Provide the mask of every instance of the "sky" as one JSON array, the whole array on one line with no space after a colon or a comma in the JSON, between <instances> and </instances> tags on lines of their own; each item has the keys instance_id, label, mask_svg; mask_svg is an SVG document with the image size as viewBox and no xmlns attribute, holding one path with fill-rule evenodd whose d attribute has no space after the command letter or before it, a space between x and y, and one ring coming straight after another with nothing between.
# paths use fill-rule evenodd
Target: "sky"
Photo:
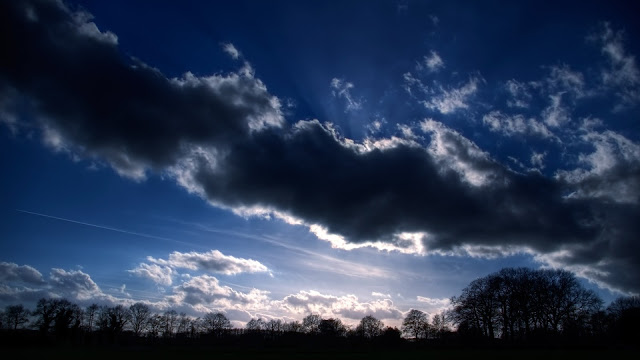
<instances>
[{"instance_id":1,"label":"sky","mask_svg":"<svg viewBox=\"0 0 640 360\"><path fill-rule=\"evenodd\" d=\"M605 301L640 292L640 82L637 10L633 1L514 1L236 1L232 2L82 1L24 0L0 4L0 169L0 305L33 304L41 297L64 297L81 305L146 303L156 311L172 309L194 316L220 310L239 327L252 318L298 320L311 313L355 323L368 314L396 327L411 308L433 314L443 309L471 281L506 267L555 268L570 271Z\"/></svg>"}]
</instances>

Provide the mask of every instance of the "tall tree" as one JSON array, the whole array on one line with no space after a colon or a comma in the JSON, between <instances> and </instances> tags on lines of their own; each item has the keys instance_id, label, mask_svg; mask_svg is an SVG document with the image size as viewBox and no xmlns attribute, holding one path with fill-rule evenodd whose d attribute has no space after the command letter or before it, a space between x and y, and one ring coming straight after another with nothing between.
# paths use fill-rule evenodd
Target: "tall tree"
<instances>
[{"instance_id":1,"label":"tall tree","mask_svg":"<svg viewBox=\"0 0 640 360\"><path fill-rule=\"evenodd\" d=\"M576 334L588 330L588 323L601 308L602 301L593 291L583 288L572 273L562 270L533 270L525 268L508 268L473 281L462 292L460 296L452 298L453 311L451 312L453 321L459 325L459 329L476 332L488 338L520 339L527 338L531 333Z\"/></svg>"},{"instance_id":2,"label":"tall tree","mask_svg":"<svg viewBox=\"0 0 640 360\"><path fill-rule=\"evenodd\" d=\"M13 305L5 307L4 315L4 319L7 325L7 327L13 330L16 330L24 324L26 324L29 320L30 311L26 309L21 305Z\"/></svg>"},{"instance_id":3,"label":"tall tree","mask_svg":"<svg viewBox=\"0 0 640 360\"><path fill-rule=\"evenodd\" d=\"M138 336L145 330L148 324L149 319L151 315L151 311L148 305L138 302L129 307L129 310L131 317L130 321L132 329L135 335Z\"/></svg>"},{"instance_id":4,"label":"tall tree","mask_svg":"<svg viewBox=\"0 0 640 360\"><path fill-rule=\"evenodd\" d=\"M230 320L226 316L220 312L215 313L210 312L205 315L203 319L203 323L205 328L208 333L213 334L217 336L221 336L224 332L232 327Z\"/></svg>"},{"instance_id":5,"label":"tall tree","mask_svg":"<svg viewBox=\"0 0 640 360\"><path fill-rule=\"evenodd\" d=\"M415 309L411 309L407 315L404 319L402 325L402 332L406 335L411 337L415 339L427 337L427 331L429 327L428 319L426 314L422 311Z\"/></svg>"},{"instance_id":6,"label":"tall tree","mask_svg":"<svg viewBox=\"0 0 640 360\"><path fill-rule=\"evenodd\" d=\"M360 336L368 339L376 337L381 335L384 329L384 325L381 321L370 315L368 315L362 318L355 331Z\"/></svg>"},{"instance_id":7,"label":"tall tree","mask_svg":"<svg viewBox=\"0 0 640 360\"><path fill-rule=\"evenodd\" d=\"M101 308L96 304L94 303L90 305L85 309L85 324L88 331L93 331L96 323L96 320L98 316L98 312Z\"/></svg>"},{"instance_id":8,"label":"tall tree","mask_svg":"<svg viewBox=\"0 0 640 360\"><path fill-rule=\"evenodd\" d=\"M302 324L305 332L313 334L317 334L319 331L319 327L322 320L319 314L311 314L306 316L303 320Z\"/></svg>"}]
</instances>

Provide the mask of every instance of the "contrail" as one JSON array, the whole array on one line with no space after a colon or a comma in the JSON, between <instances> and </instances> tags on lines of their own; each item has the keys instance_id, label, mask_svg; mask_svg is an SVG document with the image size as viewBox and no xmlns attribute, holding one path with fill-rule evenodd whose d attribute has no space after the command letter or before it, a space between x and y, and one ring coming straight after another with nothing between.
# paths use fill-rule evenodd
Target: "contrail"
<instances>
[{"instance_id":1,"label":"contrail","mask_svg":"<svg viewBox=\"0 0 640 360\"><path fill-rule=\"evenodd\" d=\"M15 210L19 212L43 217L58 220L82 225L112 231L126 234L155 239L174 242L182 243L183 242L172 239L156 236L148 234L135 232L116 228L94 224L73 220L54 216L45 214L39 213L18 209Z\"/></svg>"}]
</instances>

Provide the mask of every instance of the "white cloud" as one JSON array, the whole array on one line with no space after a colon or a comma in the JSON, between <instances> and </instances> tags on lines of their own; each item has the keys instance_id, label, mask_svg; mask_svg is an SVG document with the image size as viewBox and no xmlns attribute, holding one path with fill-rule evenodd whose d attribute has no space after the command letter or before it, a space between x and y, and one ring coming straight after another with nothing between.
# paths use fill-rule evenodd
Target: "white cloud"
<instances>
[{"instance_id":1,"label":"white cloud","mask_svg":"<svg viewBox=\"0 0 640 360\"><path fill-rule=\"evenodd\" d=\"M73 18L79 34L85 36L89 37L102 42L113 45L118 45L118 40L117 36L113 33L109 31L103 32L100 31L95 23L91 21L94 17L90 13L80 11L73 13Z\"/></svg>"},{"instance_id":2,"label":"white cloud","mask_svg":"<svg viewBox=\"0 0 640 360\"><path fill-rule=\"evenodd\" d=\"M397 320L402 318L402 313L394 304L390 299L381 299L368 302L361 302L356 295L348 295L338 296L323 294L314 290L308 291L301 291L295 294L288 295L281 301L273 302L290 313L298 315L317 314L325 318L336 317L346 319L348 324L349 319L357 321L366 316L371 315L379 319Z\"/></svg>"},{"instance_id":3,"label":"white cloud","mask_svg":"<svg viewBox=\"0 0 640 360\"><path fill-rule=\"evenodd\" d=\"M423 239L428 235L425 233L401 233L393 235L393 241L377 241L349 242L341 235L329 233L328 229L318 224L311 224L309 229L318 239L328 241L332 248L347 250L351 250L368 247L383 251L391 252L395 251L407 254L425 254L425 249L423 243Z\"/></svg>"},{"instance_id":4,"label":"white cloud","mask_svg":"<svg viewBox=\"0 0 640 360\"><path fill-rule=\"evenodd\" d=\"M232 59L236 60L240 58L241 54L237 49L232 43L226 43L222 44L223 51L227 53Z\"/></svg>"},{"instance_id":5,"label":"white cloud","mask_svg":"<svg viewBox=\"0 0 640 360\"><path fill-rule=\"evenodd\" d=\"M555 138L554 134L550 131L544 123L538 121L533 118L526 118L521 114L510 116L505 114L497 110L495 110L483 116L483 123L488 126L490 131L500 133L506 136L510 136L523 134L543 137L544 138Z\"/></svg>"},{"instance_id":6,"label":"white cloud","mask_svg":"<svg viewBox=\"0 0 640 360\"><path fill-rule=\"evenodd\" d=\"M228 286L221 285L218 279L212 276L206 275L202 275L193 277L180 285L173 288L174 295L169 296L170 302L181 304L183 302L192 306L203 305L209 308L217 307L222 308L252 310L268 308L268 292L263 290L253 289L246 293L235 290Z\"/></svg>"},{"instance_id":7,"label":"white cloud","mask_svg":"<svg viewBox=\"0 0 640 360\"><path fill-rule=\"evenodd\" d=\"M427 150L441 165L442 172L452 170L458 173L470 184L474 186L481 186L493 183L502 177L498 170L498 168L488 154L480 149L477 145L456 131L447 127L443 124L432 119L426 119L419 124L422 131L431 135L431 142Z\"/></svg>"},{"instance_id":8,"label":"white cloud","mask_svg":"<svg viewBox=\"0 0 640 360\"><path fill-rule=\"evenodd\" d=\"M162 266L155 264L150 264L142 263L137 267L128 271L138 276L150 279L156 283L161 285L168 286L172 284L172 276L174 272L170 267L166 266Z\"/></svg>"},{"instance_id":9,"label":"white cloud","mask_svg":"<svg viewBox=\"0 0 640 360\"><path fill-rule=\"evenodd\" d=\"M566 107L562 105L562 93L557 93L559 94L549 95L549 99L551 100L551 104L543 110L542 114L545 124L551 127L559 127L565 124L570 121L569 111Z\"/></svg>"},{"instance_id":10,"label":"white cloud","mask_svg":"<svg viewBox=\"0 0 640 360\"><path fill-rule=\"evenodd\" d=\"M545 165L544 163L544 159L548 153L544 152L541 153L533 152L531 156L530 161L533 166L538 168L540 169L544 169Z\"/></svg>"},{"instance_id":11,"label":"white cloud","mask_svg":"<svg viewBox=\"0 0 640 360\"><path fill-rule=\"evenodd\" d=\"M362 105L362 100L357 100L352 96L351 91L354 87L353 83L345 81L344 79L333 78L329 86L333 89L332 92L333 97L342 98L346 101L346 107L345 111L352 111L361 109Z\"/></svg>"},{"instance_id":12,"label":"white cloud","mask_svg":"<svg viewBox=\"0 0 640 360\"><path fill-rule=\"evenodd\" d=\"M508 92L510 94L511 98L507 100L507 105L510 107L528 108L532 97L527 84L518 81L514 79L505 82L505 88Z\"/></svg>"},{"instance_id":13,"label":"white cloud","mask_svg":"<svg viewBox=\"0 0 640 360\"><path fill-rule=\"evenodd\" d=\"M583 74L577 71L573 71L570 67L566 65L560 66L552 66L550 69L550 75L545 79L550 90L559 93L566 93L578 98L588 95L585 89L585 82Z\"/></svg>"},{"instance_id":14,"label":"white cloud","mask_svg":"<svg viewBox=\"0 0 640 360\"><path fill-rule=\"evenodd\" d=\"M427 69L431 72L437 72L443 68L444 66L444 62L437 52L432 50L429 56L424 56L424 60L423 62ZM418 64L418 69L422 69L423 65L422 64Z\"/></svg>"},{"instance_id":15,"label":"white cloud","mask_svg":"<svg viewBox=\"0 0 640 360\"><path fill-rule=\"evenodd\" d=\"M375 297L389 298L393 297L389 294L382 293L380 292L375 292L375 291L370 294Z\"/></svg>"},{"instance_id":16,"label":"white cloud","mask_svg":"<svg viewBox=\"0 0 640 360\"><path fill-rule=\"evenodd\" d=\"M173 268L183 268L191 270L197 270L223 274L228 275L234 275L242 273L268 272L268 268L257 260L240 258L223 254L217 250L211 250L203 253L193 252L182 253L177 251L172 252L167 260L148 257L148 261L155 264L166 266Z\"/></svg>"},{"instance_id":17,"label":"white cloud","mask_svg":"<svg viewBox=\"0 0 640 360\"><path fill-rule=\"evenodd\" d=\"M434 298L419 296L416 297L417 301L423 304L422 308L428 313L433 315L442 312L450 307L450 300L447 298Z\"/></svg>"},{"instance_id":18,"label":"white cloud","mask_svg":"<svg viewBox=\"0 0 640 360\"><path fill-rule=\"evenodd\" d=\"M437 90L432 89L435 94L427 100L423 100L422 104L429 109L436 110L443 114L449 114L461 109L465 109L469 108L468 101L478 90L478 85L482 80L478 77L471 77L468 82L458 88L445 88L439 85Z\"/></svg>"},{"instance_id":19,"label":"white cloud","mask_svg":"<svg viewBox=\"0 0 640 360\"><path fill-rule=\"evenodd\" d=\"M616 108L637 104L640 100L640 72L636 63L635 57L626 51L623 44L624 32L620 31L614 32L609 23L604 23L599 32L588 37L588 39L598 42L601 47L601 52L607 59L609 63L609 67L602 70L601 77L604 85L613 89L621 99L622 104Z\"/></svg>"},{"instance_id":20,"label":"white cloud","mask_svg":"<svg viewBox=\"0 0 640 360\"><path fill-rule=\"evenodd\" d=\"M628 171L632 172L640 166L640 145L618 133L608 130L603 132L589 131L582 135L581 139L586 144L590 144L595 150L590 153L581 153L578 158L579 163L586 167L572 170L560 170L556 172L556 177L576 186L576 191L569 197L589 197L604 198L623 203L636 203L640 200L637 195L640 191L640 180L635 176L626 175Z\"/></svg>"},{"instance_id":21,"label":"white cloud","mask_svg":"<svg viewBox=\"0 0 640 360\"><path fill-rule=\"evenodd\" d=\"M54 291L61 294L66 297L73 298L80 300L87 300L99 296L103 294L97 284L93 281L89 275L79 270L73 270L67 271L57 268L52 268L50 275L50 283Z\"/></svg>"},{"instance_id":22,"label":"white cloud","mask_svg":"<svg viewBox=\"0 0 640 360\"><path fill-rule=\"evenodd\" d=\"M45 282L42 275L39 271L32 267L28 265L18 265L14 263L4 262L0 262L0 282L5 283L13 283L13 282L39 285Z\"/></svg>"}]
</instances>

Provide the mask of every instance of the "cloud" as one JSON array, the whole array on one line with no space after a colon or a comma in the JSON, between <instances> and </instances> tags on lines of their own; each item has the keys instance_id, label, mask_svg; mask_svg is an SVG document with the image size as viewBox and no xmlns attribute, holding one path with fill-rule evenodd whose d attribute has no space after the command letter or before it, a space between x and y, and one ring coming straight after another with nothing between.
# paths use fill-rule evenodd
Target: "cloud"
<instances>
[{"instance_id":1,"label":"cloud","mask_svg":"<svg viewBox=\"0 0 640 360\"><path fill-rule=\"evenodd\" d=\"M379 319L402 319L402 312L398 310L390 299L383 299L366 302L362 302L354 295L337 296L324 294L314 290L302 291L286 296L278 305L294 314L302 315L311 314L318 314L324 318L339 317L354 320L359 320L368 315L371 315Z\"/></svg>"},{"instance_id":2,"label":"cloud","mask_svg":"<svg viewBox=\"0 0 640 360\"><path fill-rule=\"evenodd\" d=\"M447 298L432 298L420 296L417 296L417 301L421 303L421 308L426 312L432 315L434 315L448 309L450 306L450 300Z\"/></svg>"},{"instance_id":3,"label":"cloud","mask_svg":"<svg viewBox=\"0 0 640 360\"><path fill-rule=\"evenodd\" d=\"M26 265L18 265L14 263L4 262L0 262L0 282L7 283L11 283L15 282L20 283L38 285L44 284L45 282L41 273L33 267Z\"/></svg>"},{"instance_id":4,"label":"cloud","mask_svg":"<svg viewBox=\"0 0 640 360\"><path fill-rule=\"evenodd\" d=\"M232 59L236 60L240 58L241 54L233 44L229 43L225 43L221 46L223 47L223 51L227 53Z\"/></svg>"},{"instance_id":5,"label":"cloud","mask_svg":"<svg viewBox=\"0 0 640 360\"><path fill-rule=\"evenodd\" d=\"M505 82L505 88L510 95L510 99L507 100L507 105L510 107L528 108L531 102L532 96L529 90L529 86L514 79Z\"/></svg>"},{"instance_id":6,"label":"cloud","mask_svg":"<svg viewBox=\"0 0 640 360\"><path fill-rule=\"evenodd\" d=\"M11 112L14 103L26 102L33 105L31 116L21 116L21 122L30 117L34 125L42 129L47 143L59 150L72 150L76 156L99 158L109 163L119 174L141 180L149 169L164 169L195 149L203 147L220 150L233 139L245 137L263 128L281 126L283 121L278 98L268 93L266 87L248 71L202 77L187 73L178 78L167 78L159 71L137 60L124 57L119 51L113 37L87 22L89 15L72 11L61 2L48 1L38 2L3 3L3 13L7 15L5 27L16 30L3 33L2 42L9 47L4 50L12 56L3 56L0 62L1 73L0 92L3 98L3 112Z\"/></svg>"},{"instance_id":7,"label":"cloud","mask_svg":"<svg viewBox=\"0 0 640 360\"><path fill-rule=\"evenodd\" d=\"M533 152L531 156L530 161L532 165L533 166L537 168L542 169L545 167L544 162L544 158L546 157L547 153L545 152L541 153Z\"/></svg>"},{"instance_id":8,"label":"cloud","mask_svg":"<svg viewBox=\"0 0 640 360\"><path fill-rule=\"evenodd\" d=\"M68 271L57 268L52 268L50 275L50 284L56 293L60 294L65 297L82 300L92 298L102 294L102 292L96 283L91 278L89 275L79 270L74 270Z\"/></svg>"},{"instance_id":9,"label":"cloud","mask_svg":"<svg viewBox=\"0 0 640 360\"><path fill-rule=\"evenodd\" d=\"M172 276L175 272L171 268L167 266L162 266L155 264L151 264L141 263L135 268L127 271L141 277L150 279L156 283L162 285L167 286L171 285L173 281Z\"/></svg>"},{"instance_id":10,"label":"cloud","mask_svg":"<svg viewBox=\"0 0 640 360\"><path fill-rule=\"evenodd\" d=\"M269 216L307 228L337 247L356 249L366 245L383 250L428 254L472 254L492 256L520 251L546 256L565 251L572 255L554 259L568 266L596 269L603 264L612 264L597 279L611 287L636 292L640 290L640 251L619 251L636 248L639 218L636 155L633 144L609 132L594 135L600 150L582 157L584 172L569 170L551 179L537 173L518 174L498 163L462 134L433 119L426 119L410 129L415 138L395 137L357 141L343 137L331 124L312 119L289 124L283 120L279 99L270 93L247 64L237 72L201 77L188 73L178 78L167 78L157 69L121 54L114 36L102 32L59 2L1 2L6 27L19 30L1 33L7 56L0 57L0 88L2 112L38 130L54 147L78 157L108 162L118 173L141 181L150 172L171 178L190 192L198 195L214 206L241 213ZM424 97L423 105L445 115L468 108L483 79L479 75L453 87L427 86L410 74L404 77L407 88ZM581 93L579 76L560 67L547 83L551 104L543 117L546 126L570 125L568 114L562 114ZM331 83L335 94L356 105L347 82L337 79ZM190 291L186 288L176 288L196 303L208 300L215 293ZM55 275L61 287L73 278L81 285L82 273L59 272ZM600 166L609 146L616 154L619 166ZM603 191L608 183L624 191L627 201ZM78 294L95 292L87 281L73 291Z\"/></svg>"},{"instance_id":11,"label":"cloud","mask_svg":"<svg viewBox=\"0 0 640 360\"><path fill-rule=\"evenodd\" d=\"M148 261L157 264L172 268L183 268L193 270L197 270L228 275L234 275L242 273L268 272L268 268L256 260L239 258L223 254L217 250L211 250L205 253L191 252L183 253L176 251L170 254L168 260L160 259L156 259L152 257L148 257Z\"/></svg>"},{"instance_id":12,"label":"cloud","mask_svg":"<svg viewBox=\"0 0 640 360\"><path fill-rule=\"evenodd\" d=\"M585 80L583 74L573 70L567 65L563 65L559 66L550 66L550 73L545 80L547 82L548 90L557 93L566 93L571 95L576 98L579 98L587 95L585 88Z\"/></svg>"},{"instance_id":13,"label":"cloud","mask_svg":"<svg viewBox=\"0 0 640 360\"><path fill-rule=\"evenodd\" d=\"M608 61L608 67L602 70L601 75L602 84L614 90L621 102L615 109L618 110L632 105L636 105L640 100L640 72L636 63L635 57L627 52L624 47L624 39L625 35L623 31L614 31L608 22L604 22L600 26L598 31L588 37L589 40L598 44L602 53Z\"/></svg>"},{"instance_id":14,"label":"cloud","mask_svg":"<svg viewBox=\"0 0 640 360\"><path fill-rule=\"evenodd\" d=\"M510 116L505 114L498 110L494 110L483 116L482 120L484 125L488 127L490 131L500 133L505 136L527 135L548 138L557 139L554 134L550 131L544 123L540 122L533 118L527 118L520 114Z\"/></svg>"},{"instance_id":15,"label":"cloud","mask_svg":"<svg viewBox=\"0 0 640 360\"><path fill-rule=\"evenodd\" d=\"M169 297L170 301L178 304L183 302L192 306L201 305L206 305L209 307L238 308L247 309L256 308L265 308L265 304L268 300L268 292L256 289L252 289L247 293L245 293L235 290L228 286L220 285L219 280L216 278L208 275L194 276L180 285L174 287L173 292L175 294Z\"/></svg>"},{"instance_id":16,"label":"cloud","mask_svg":"<svg viewBox=\"0 0 640 360\"><path fill-rule=\"evenodd\" d=\"M591 199L598 198L608 201L638 205L640 201L640 145L618 133L608 130L603 132L593 131L588 131L581 135L581 140L595 150L590 153L581 153L578 157L578 162L584 166L571 170L560 170L556 173L556 177L571 184L574 190L569 196L574 198Z\"/></svg>"},{"instance_id":17,"label":"cloud","mask_svg":"<svg viewBox=\"0 0 640 360\"><path fill-rule=\"evenodd\" d=\"M437 89L430 89L435 94L427 100L423 100L422 104L427 108L438 111L442 114L449 114L461 109L466 109L469 107L468 102L471 97L478 91L478 85L482 80L478 77L470 77L468 82L457 88L445 88L440 85L437 86Z\"/></svg>"},{"instance_id":18,"label":"cloud","mask_svg":"<svg viewBox=\"0 0 640 360\"><path fill-rule=\"evenodd\" d=\"M346 104L345 112L348 111L359 110L362 106L362 100L355 100L351 94L351 89L355 88L353 84L342 79L333 78L329 86L333 89L331 94L335 97L342 98L345 100Z\"/></svg>"},{"instance_id":19,"label":"cloud","mask_svg":"<svg viewBox=\"0 0 640 360\"><path fill-rule=\"evenodd\" d=\"M378 297L387 298L391 298L391 296L392 295L378 292L373 292L372 291L371 296Z\"/></svg>"},{"instance_id":20,"label":"cloud","mask_svg":"<svg viewBox=\"0 0 640 360\"><path fill-rule=\"evenodd\" d=\"M424 65L421 63L418 64L418 70L422 69L425 65L429 72L437 72L444 68L444 62L437 52L432 50L429 56L424 56L424 62L423 60Z\"/></svg>"}]
</instances>

